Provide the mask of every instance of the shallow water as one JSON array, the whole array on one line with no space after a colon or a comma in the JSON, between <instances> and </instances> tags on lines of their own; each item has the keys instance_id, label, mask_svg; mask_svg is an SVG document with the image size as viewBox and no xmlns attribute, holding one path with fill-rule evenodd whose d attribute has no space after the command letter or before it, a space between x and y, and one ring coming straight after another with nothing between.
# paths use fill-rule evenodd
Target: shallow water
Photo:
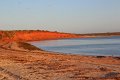
<instances>
[{"instance_id":1,"label":"shallow water","mask_svg":"<svg viewBox=\"0 0 120 80\"><path fill-rule=\"evenodd\" d=\"M60 52L65 53L79 54L82 55L93 55L108 56L120 56L120 36L118 37L108 37L94 38L74 39L68 39L58 40L54 40L40 41L32 42L30 43L38 47L48 51Z\"/></svg>"}]
</instances>

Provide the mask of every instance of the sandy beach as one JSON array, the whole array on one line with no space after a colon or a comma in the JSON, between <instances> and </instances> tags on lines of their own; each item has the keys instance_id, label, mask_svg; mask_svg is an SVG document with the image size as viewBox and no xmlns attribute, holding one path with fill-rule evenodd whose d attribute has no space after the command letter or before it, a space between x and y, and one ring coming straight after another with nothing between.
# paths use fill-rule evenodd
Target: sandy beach
<instances>
[{"instance_id":1,"label":"sandy beach","mask_svg":"<svg viewBox=\"0 0 120 80\"><path fill-rule=\"evenodd\" d=\"M10 42L12 43L1 43L0 46L0 80L120 80L120 57L114 57L106 56L108 57L102 56L88 56L72 55L59 53L51 52L40 50L34 47L34 50L32 44L28 46L32 46L28 48L30 49L27 49L23 46L18 46L25 43L14 42ZM31 50L31 47L32 47L33 50Z\"/></svg>"},{"instance_id":2,"label":"sandy beach","mask_svg":"<svg viewBox=\"0 0 120 80\"><path fill-rule=\"evenodd\" d=\"M120 0L0 0L0 80L120 80Z\"/></svg>"}]
</instances>

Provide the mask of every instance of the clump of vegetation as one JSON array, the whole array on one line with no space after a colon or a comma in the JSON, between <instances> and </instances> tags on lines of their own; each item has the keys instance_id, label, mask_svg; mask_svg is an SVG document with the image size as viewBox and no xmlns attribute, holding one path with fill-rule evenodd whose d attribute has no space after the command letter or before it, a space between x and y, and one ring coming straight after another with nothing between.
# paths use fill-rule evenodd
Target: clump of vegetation
<instances>
[{"instance_id":1,"label":"clump of vegetation","mask_svg":"<svg viewBox=\"0 0 120 80\"><path fill-rule=\"evenodd\" d=\"M96 56L96 58L105 58L105 56Z\"/></svg>"},{"instance_id":2,"label":"clump of vegetation","mask_svg":"<svg viewBox=\"0 0 120 80\"><path fill-rule=\"evenodd\" d=\"M28 43L22 42L18 42L18 46L25 49L30 50L42 50Z\"/></svg>"},{"instance_id":3,"label":"clump of vegetation","mask_svg":"<svg viewBox=\"0 0 120 80\"><path fill-rule=\"evenodd\" d=\"M107 71L107 68L103 67L98 68L102 71Z\"/></svg>"},{"instance_id":4,"label":"clump of vegetation","mask_svg":"<svg viewBox=\"0 0 120 80\"><path fill-rule=\"evenodd\" d=\"M104 78L118 78L118 76L120 73L116 72L110 72L102 76Z\"/></svg>"},{"instance_id":5,"label":"clump of vegetation","mask_svg":"<svg viewBox=\"0 0 120 80\"><path fill-rule=\"evenodd\" d=\"M112 57L115 59L120 60L120 57Z\"/></svg>"}]
</instances>

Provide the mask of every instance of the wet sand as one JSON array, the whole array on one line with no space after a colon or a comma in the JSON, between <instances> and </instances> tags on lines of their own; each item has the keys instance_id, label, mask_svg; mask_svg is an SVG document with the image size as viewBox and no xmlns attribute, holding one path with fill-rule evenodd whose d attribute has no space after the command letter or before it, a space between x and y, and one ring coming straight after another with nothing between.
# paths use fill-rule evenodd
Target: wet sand
<instances>
[{"instance_id":1,"label":"wet sand","mask_svg":"<svg viewBox=\"0 0 120 80\"><path fill-rule=\"evenodd\" d=\"M106 56L108 57L102 56L89 56L71 55L59 53L51 52L40 50L29 50L19 47L18 45L22 43L6 43L6 44L1 42L0 45L0 80L120 80L120 57L114 57Z\"/></svg>"}]
</instances>

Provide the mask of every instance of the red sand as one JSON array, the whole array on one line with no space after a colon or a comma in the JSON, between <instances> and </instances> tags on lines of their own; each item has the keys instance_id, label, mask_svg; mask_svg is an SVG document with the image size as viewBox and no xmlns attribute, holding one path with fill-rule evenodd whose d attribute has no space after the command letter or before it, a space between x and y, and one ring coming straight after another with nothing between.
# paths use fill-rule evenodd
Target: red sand
<instances>
[{"instance_id":1,"label":"red sand","mask_svg":"<svg viewBox=\"0 0 120 80\"><path fill-rule=\"evenodd\" d=\"M77 38L88 37L86 36L82 36L74 34L66 33L55 32L43 31L7 31L9 32L6 31L4 32L0 32L0 36L2 36L2 40L4 41L6 40L10 41L8 40L15 41L38 41L43 40L56 39L71 38Z\"/></svg>"},{"instance_id":2,"label":"red sand","mask_svg":"<svg viewBox=\"0 0 120 80\"><path fill-rule=\"evenodd\" d=\"M77 38L86 37L88 36L83 36L72 34L63 33L39 31L35 31L31 32L27 31L18 31L14 33L9 32L5 33L6 32L0 32L0 39L1 37L0 46L0 80L120 80L120 57L109 57L101 56L86 56L74 55L70 55L59 53L50 52L46 51L38 50L35 48L33 48L37 50L30 50L34 47L31 45L29 45L29 51L26 47L27 45L21 42L13 42L16 41L25 41L44 40L53 39L72 38ZM4 42L6 41L13 41L11 42ZM21 47L19 46L20 44L21 46Z\"/></svg>"}]
</instances>

